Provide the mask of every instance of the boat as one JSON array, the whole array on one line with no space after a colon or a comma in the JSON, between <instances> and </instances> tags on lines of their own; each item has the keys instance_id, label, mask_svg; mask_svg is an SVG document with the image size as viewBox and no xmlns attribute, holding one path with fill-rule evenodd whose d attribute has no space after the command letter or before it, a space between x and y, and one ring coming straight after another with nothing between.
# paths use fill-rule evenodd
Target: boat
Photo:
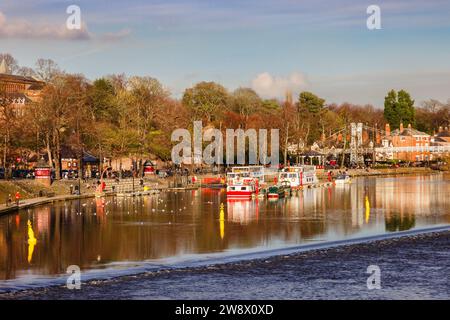
<instances>
[{"instance_id":1,"label":"boat","mask_svg":"<svg viewBox=\"0 0 450 320\"><path fill-rule=\"evenodd\" d=\"M243 178L243 179L227 186L226 194L227 196L227 200L248 200L255 196L259 195L259 183L258 179L250 178Z\"/></svg>"},{"instance_id":2,"label":"boat","mask_svg":"<svg viewBox=\"0 0 450 320\"><path fill-rule=\"evenodd\" d=\"M221 177L210 177L208 178L203 178L201 181L201 188L221 189L226 187L226 183L225 178Z\"/></svg>"},{"instance_id":3,"label":"boat","mask_svg":"<svg viewBox=\"0 0 450 320\"><path fill-rule=\"evenodd\" d=\"M284 198L286 194L286 191L284 186L282 185L273 185L275 186L271 186L268 188L267 195L268 199L275 199Z\"/></svg>"},{"instance_id":4,"label":"boat","mask_svg":"<svg viewBox=\"0 0 450 320\"><path fill-rule=\"evenodd\" d=\"M249 177L253 178L258 179L259 183L262 184L264 183L265 170L264 166L234 166L236 167L232 167L232 173L242 174Z\"/></svg>"},{"instance_id":5,"label":"boat","mask_svg":"<svg viewBox=\"0 0 450 320\"><path fill-rule=\"evenodd\" d=\"M226 176L226 184L229 185L241 184L244 179L250 179L250 174L247 172L228 172Z\"/></svg>"},{"instance_id":6,"label":"boat","mask_svg":"<svg viewBox=\"0 0 450 320\"><path fill-rule=\"evenodd\" d=\"M335 183L340 185L345 184L350 184L352 181L350 176L346 174L340 174L342 175L338 175L335 180Z\"/></svg>"},{"instance_id":7,"label":"boat","mask_svg":"<svg viewBox=\"0 0 450 320\"><path fill-rule=\"evenodd\" d=\"M284 188L286 198L287 197L292 195L292 189L289 183L287 182L281 182L281 184Z\"/></svg>"},{"instance_id":8,"label":"boat","mask_svg":"<svg viewBox=\"0 0 450 320\"><path fill-rule=\"evenodd\" d=\"M319 181L316 174L316 167L311 165L303 165L305 166L291 167L287 168L283 171L279 173L279 181L282 185L283 183L294 189L300 188L306 185L310 185L317 184Z\"/></svg>"}]
</instances>

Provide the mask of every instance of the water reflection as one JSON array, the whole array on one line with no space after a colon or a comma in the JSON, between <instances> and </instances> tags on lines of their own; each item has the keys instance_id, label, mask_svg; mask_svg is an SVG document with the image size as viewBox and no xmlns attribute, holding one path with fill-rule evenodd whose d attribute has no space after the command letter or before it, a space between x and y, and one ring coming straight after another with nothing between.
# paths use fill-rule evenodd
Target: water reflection
<instances>
[{"instance_id":1,"label":"water reflection","mask_svg":"<svg viewBox=\"0 0 450 320\"><path fill-rule=\"evenodd\" d=\"M28 231L28 263L31 263L32 257L33 256L34 248L37 242L37 240L35 237L34 232L31 225L31 221L29 220L27 221Z\"/></svg>"},{"instance_id":2,"label":"water reflection","mask_svg":"<svg viewBox=\"0 0 450 320\"><path fill-rule=\"evenodd\" d=\"M365 178L355 179L353 184L328 188L308 189L292 197L275 201L260 200L227 202L224 190L208 190L179 193L164 193L160 195L136 198L92 199L59 203L23 211L18 214L0 217L0 279L24 278L30 275L62 274L69 265L79 265L82 269L93 268L102 268L113 262L155 260L170 257L179 257L185 254L197 254L226 251L232 253L236 249L263 247L268 248L311 241L335 240L355 235L365 235L406 230L411 228L450 222L450 179L442 175L390 178Z\"/></svg>"}]
</instances>

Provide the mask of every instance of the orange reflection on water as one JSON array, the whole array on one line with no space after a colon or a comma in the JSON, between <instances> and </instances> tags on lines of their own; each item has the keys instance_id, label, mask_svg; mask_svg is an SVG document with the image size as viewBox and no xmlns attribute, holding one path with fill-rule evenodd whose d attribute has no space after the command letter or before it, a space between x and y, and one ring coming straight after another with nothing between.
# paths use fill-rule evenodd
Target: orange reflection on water
<instances>
[{"instance_id":1,"label":"orange reflection on water","mask_svg":"<svg viewBox=\"0 0 450 320\"><path fill-rule=\"evenodd\" d=\"M148 260L156 261L170 257L177 258L187 254L201 254L224 251L232 254L235 249L281 246L316 241L335 240L357 235L361 236L445 223L450 223L450 180L448 176L438 175L423 176L364 178L354 179L351 185L337 187L306 189L291 197L271 202L264 199L227 202L225 193L221 190L203 190L173 193L169 192L153 196L126 198L91 199L62 202L35 208L12 215L0 217L0 279L12 279L28 274L46 275L64 273L68 265L79 265L82 269L99 268L113 262L139 261ZM222 212L221 203L226 204Z\"/></svg>"}]
</instances>

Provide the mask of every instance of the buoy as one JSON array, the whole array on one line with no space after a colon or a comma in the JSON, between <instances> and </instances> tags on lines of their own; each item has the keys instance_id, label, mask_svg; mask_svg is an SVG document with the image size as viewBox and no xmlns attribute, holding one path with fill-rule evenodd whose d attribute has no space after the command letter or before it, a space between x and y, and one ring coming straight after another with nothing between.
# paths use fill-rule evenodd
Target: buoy
<instances>
[{"instance_id":1,"label":"buoy","mask_svg":"<svg viewBox=\"0 0 450 320\"><path fill-rule=\"evenodd\" d=\"M225 230L224 229L224 220L225 222L224 215L224 205L225 204L221 203L220 208L219 220L220 224L220 235L222 240L224 237Z\"/></svg>"}]
</instances>

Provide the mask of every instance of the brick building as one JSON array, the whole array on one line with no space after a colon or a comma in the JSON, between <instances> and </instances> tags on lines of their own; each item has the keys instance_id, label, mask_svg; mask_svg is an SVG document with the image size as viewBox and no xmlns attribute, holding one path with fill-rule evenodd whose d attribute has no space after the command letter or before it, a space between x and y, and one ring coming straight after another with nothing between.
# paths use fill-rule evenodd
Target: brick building
<instances>
[{"instance_id":1,"label":"brick building","mask_svg":"<svg viewBox=\"0 0 450 320\"><path fill-rule=\"evenodd\" d=\"M439 127L438 133L433 136L431 141L433 146L450 146L450 132L448 127L442 128L444 127Z\"/></svg>"},{"instance_id":2,"label":"brick building","mask_svg":"<svg viewBox=\"0 0 450 320\"><path fill-rule=\"evenodd\" d=\"M44 87L45 83L34 78L16 75L12 75L8 73L8 67L4 59L0 64L0 99L6 99L10 101L15 111L19 115L23 115L25 106L29 103L34 102L39 100L42 91Z\"/></svg>"},{"instance_id":3,"label":"brick building","mask_svg":"<svg viewBox=\"0 0 450 320\"><path fill-rule=\"evenodd\" d=\"M431 145L431 136L428 134L415 129L410 124L405 129L402 122L399 129L394 130L391 132L389 124L386 124L385 135L382 140L382 145L385 147L427 147ZM432 159L430 152L423 150L415 150L413 151L395 152L391 155L392 159L404 161L408 161L412 162L417 161L427 161Z\"/></svg>"}]
</instances>

